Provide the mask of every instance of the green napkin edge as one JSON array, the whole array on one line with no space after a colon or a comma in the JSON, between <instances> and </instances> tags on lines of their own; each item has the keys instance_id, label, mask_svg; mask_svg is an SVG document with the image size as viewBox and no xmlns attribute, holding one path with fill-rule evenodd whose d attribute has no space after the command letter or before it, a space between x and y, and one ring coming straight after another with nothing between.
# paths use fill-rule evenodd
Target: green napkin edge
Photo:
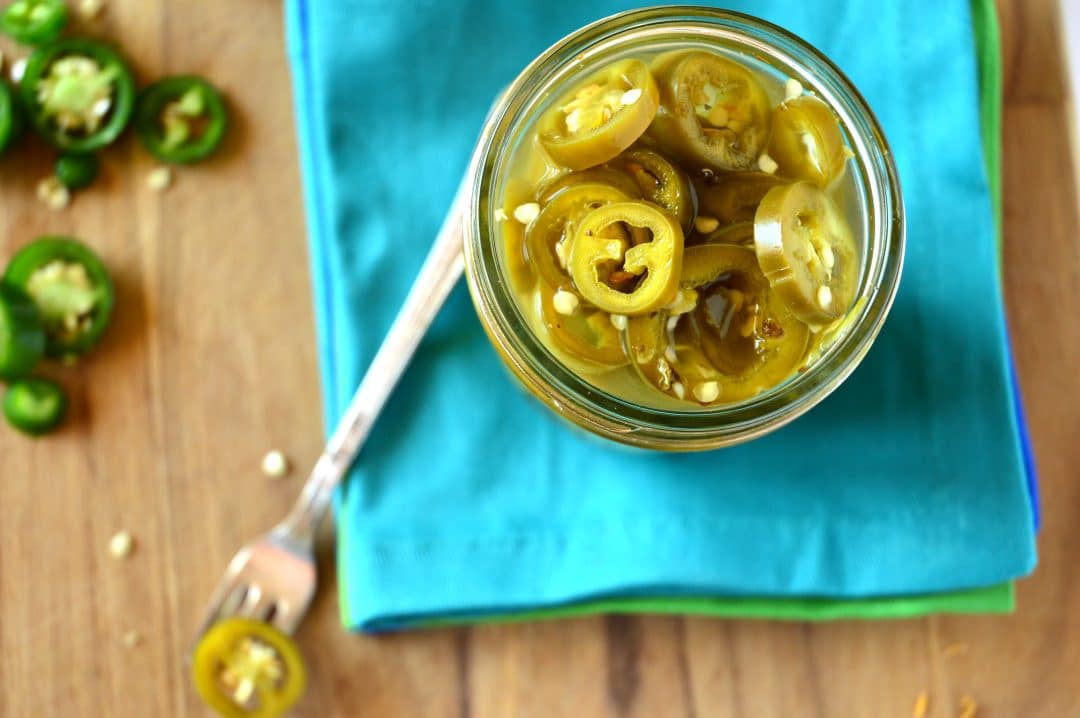
<instances>
[{"instance_id":1,"label":"green napkin edge","mask_svg":"<svg viewBox=\"0 0 1080 718\"><path fill-rule=\"evenodd\" d=\"M579 617L600 614L644 614L808 621L825 621L841 619L902 619L936 613L1008 614L1015 610L1015 587L1011 581L1002 584L945 593L844 599L808 597L711 597L693 596L615 597L588 600L550 607L499 613L461 613L432 617L402 618L397 624L420 628L508 623ZM984 158L994 213L1000 272L1002 243L1001 144L1002 102L1001 52L998 20L993 0L970 0L979 76ZM345 625L353 625L346 590L342 595L342 617Z\"/></svg>"}]
</instances>

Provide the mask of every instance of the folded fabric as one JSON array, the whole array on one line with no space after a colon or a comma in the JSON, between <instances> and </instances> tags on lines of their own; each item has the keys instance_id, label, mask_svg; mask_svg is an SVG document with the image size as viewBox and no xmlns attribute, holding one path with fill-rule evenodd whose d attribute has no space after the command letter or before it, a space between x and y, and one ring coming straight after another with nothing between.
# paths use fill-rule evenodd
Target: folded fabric
<instances>
[{"instance_id":1,"label":"folded fabric","mask_svg":"<svg viewBox=\"0 0 1080 718\"><path fill-rule=\"evenodd\" d=\"M862 365L836 393L804 417L774 434L736 448L694 455L647 454L606 444L563 424L517 388L486 340L463 286L455 291L390 403L338 501L340 581L345 624L374 629L531 611L656 610L791 617L886 616L941 610L1007 610L1012 604L1009 582L1035 566L1033 530L1003 318L991 196L980 138L979 89L971 13L966 0L791 3L760 0L723 4L776 22L818 45L853 79L880 117L896 156L907 206L909 245L903 280L890 320ZM457 185L490 98L544 47L582 24L631 6L611 0L392 4L373 0L286 0L300 137L327 424L335 423L406 293ZM976 19L993 10L980 0Z\"/></svg>"}]
</instances>

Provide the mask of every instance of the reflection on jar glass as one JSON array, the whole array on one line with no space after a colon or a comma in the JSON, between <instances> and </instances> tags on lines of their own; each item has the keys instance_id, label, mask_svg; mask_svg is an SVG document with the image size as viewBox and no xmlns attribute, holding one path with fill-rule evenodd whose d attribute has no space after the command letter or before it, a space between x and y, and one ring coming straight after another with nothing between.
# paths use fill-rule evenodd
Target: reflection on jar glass
<instances>
[{"instance_id":1,"label":"reflection on jar glass","mask_svg":"<svg viewBox=\"0 0 1080 718\"><path fill-rule=\"evenodd\" d=\"M486 122L473 163L465 240L468 282L482 322L499 354L528 389L560 415L604 437L662 450L698 450L738 443L772 430L804 413L839 385L863 358L885 319L899 280L904 240L902 201L890 152L869 108L847 79L819 52L779 28L748 16L710 9L668 7L629 12L592 24L564 39L533 62L504 93Z\"/></svg>"}]
</instances>

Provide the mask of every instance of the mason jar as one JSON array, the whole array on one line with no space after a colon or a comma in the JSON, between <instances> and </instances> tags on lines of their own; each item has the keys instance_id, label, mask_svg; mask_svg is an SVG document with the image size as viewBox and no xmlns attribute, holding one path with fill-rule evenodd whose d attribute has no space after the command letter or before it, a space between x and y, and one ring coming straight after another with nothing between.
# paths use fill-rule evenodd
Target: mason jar
<instances>
[{"instance_id":1,"label":"mason jar","mask_svg":"<svg viewBox=\"0 0 1080 718\"><path fill-rule=\"evenodd\" d=\"M712 449L750 440L798 418L836 389L862 360L883 325L897 289L904 250L904 214L896 170L882 130L864 99L838 68L811 45L779 27L746 15L712 8L667 6L626 12L593 23L564 38L532 62L501 95L485 123L471 166L464 217L465 264L469 288L481 321L495 349L524 387L559 415L593 433L618 442L656 450L679 451ZM814 360L780 384L741 402L709 407L632 401L609 390L545 345L515 294L499 222L506 220L501 201L513 179L510 160L516 149L534 135L536 120L560 94L593 71L617 59L683 48L713 50L784 81L792 78L832 107L852 155L845 168L853 180L846 200L862 262L856 297L834 338L822 346Z\"/></svg>"}]
</instances>

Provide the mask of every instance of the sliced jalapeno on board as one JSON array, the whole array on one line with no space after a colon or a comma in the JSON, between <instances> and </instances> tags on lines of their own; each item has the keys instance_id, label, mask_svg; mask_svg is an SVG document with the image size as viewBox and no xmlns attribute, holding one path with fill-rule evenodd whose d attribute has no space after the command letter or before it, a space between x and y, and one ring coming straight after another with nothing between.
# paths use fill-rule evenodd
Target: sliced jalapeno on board
<instances>
[{"instance_id":1,"label":"sliced jalapeno on board","mask_svg":"<svg viewBox=\"0 0 1080 718\"><path fill-rule=\"evenodd\" d=\"M808 324L821 325L831 322L843 315L853 303L860 274L859 254L851 231L840 210L827 194L806 181L771 189L758 208L755 221L755 249L760 267L779 297L797 317Z\"/></svg>"},{"instance_id":2,"label":"sliced jalapeno on board","mask_svg":"<svg viewBox=\"0 0 1080 718\"><path fill-rule=\"evenodd\" d=\"M806 180L819 187L827 187L842 174L848 158L848 151L836 116L826 103L812 95L804 95L782 102L773 112L773 127L768 153L778 163L780 174L798 180Z\"/></svg>"},{"instance_id":3,"label":"sliced jalapeno on board","mask_svg":"<svg viewBox=\"0 0 1080 718\"><path fill-rule=\"evenodd\" d=\"M22 289L0 282L0 380L10 380L24 376L33 370L44 354L45 346L45 335L37 309L33 301Z\"/></svg>"},{"instance_id":4,"label":"sliced jalapeno on board","mask_svg":"<svg viewBox=\"0 0 1080 718\"><path fill-rule=\"evenodd\" d=\"M715 170L744 170L754 166L768 138L770 125L770 104L768 96L748 69L716 53L692 51L655 64L661 99L661 106L649 130L659 146L677 155L685 161Z\"/></svg>"},{"instance_id":5,"label":"sliced jalapeno on board","mask_svg":"<svg viewBox=\"0 0 1080 718\"><path fill-rule=\"evenodd\" d=\"M594 73L563 96L539 120L540 141L554 160L572 169L578 170L599 165L615 157L641 136L654 117L658 104L658 88L648 68L641 60L629 59L615 62Z\"/></svg>"},{"instance_id":6,"label":"sliced jalapeno on board","mask_svg":"<svg viewBox=\"0 0 1080 718\"><path fill-rule=\"evenodd\" d=\"M172 163L192 163L206 158L217 150L225 134L228 124L228 115L224 99L217 89L204 79L193 76L175 76L160 80L147 88L140 94L134 121L136 132L145 148L161 161Z\"/></svg>"},{"instance_id":7,"label":"sliced jalapeno on board","mask_svg":"<svg viewBox=\"0 0 1080 718\"><path fill-rule=\"evenodd\" d=\"M292 639L265 622L234 617L218 622L200 639L192 657L192 677L196 690L207 705L226 718L279 718L292 708L305 691L307 680L306 670L299 649Z\"/></svg>"},{"instance_id":8,"label":"sliced jalapeno on board","mask_svg":"<svg viewBox=\"0 0 1080 718\"><path fill-rule=\"evenodd\" d=\"M130 70L119 54L104 44L84 39L61 40L39 48L28 59L25 73L20 83L20 94L31 123L42 137L59 149L79 153L88 153L108 145L115 141L123 131L131 117L135 101L135 83Z\"/></svg>"},{"instance_id":9,"label":"sliced jalapeno on board","mask_svg":"<svg viewBox=\"0 0 1080 718\"><path fill-rule=\"evenodd\" d=\"M16 98L11 88L4 82L0 80L0 155L4 152L18 136L22 128L22 120Z\"/></svg>"},{"instance_id":10,"label":"sliced jalapeno on board","mask_svg":"<svg viewBox=\"0 0 1080 718\"><path fill-rule=\"evenodd\" d=\"M39 378L19 379L8 386L4 394L2 407L5 418L14 427L25 434L36 436L47 433L58 426L66 414L67 402L66 395L60 386L50 380Z\"/></svg>"},{"instance_id":11,"label":"sliced jalapeno on board","mask_svg":"<svg viewBox=\"0 0 1080 718\"><path fill-rule=\"evenodd\" d=\"M59 36L68 20L68 10L65 0L15 0L6 7L0 15L0 31L10 36L20 43L34 45L52 41Z\"/></svg>"},{"instance_id":12,"label":"sliced jalapeno on board","mask_svg":"<svg viewBox=\"0 0 1080 718\"><path fill-rule=\"evenodd\" d=\"M99 170L99 162L97 156L93 154L78 154L68 153L60 156L55 163L54 172L58 180L66 187L70 189L81 189L90 185L97 177Z\"/></svg>"},{"instance_id":13,"label":"sliced jalapeno on board","mask_svg":"<svg viewBox=\"0 0 1080 718\"><path fill-rule=\"evenodd\" d=\"M92 249L78 240L62 237L44 237L25 246L13 256L2 281L25 292L33 301L43 322L46 338L46 355L53 357L84 354L99 340L109 322L115 298L112 281L102 261Z\"/></svg>"},{"instance_id":14,"label":"sliced jalapeno on board","mask_svg":"<svg viewBox=\"0 0 1080 718\"><path fill-rule=\"evenodd\" d=\"M648 313L669 302L677 291L682 260L683 232L674 217L655 205L641 201L609 203L586 214L577 225L571 245L569 268L576 287L585 299L606 312L631 315ZM645 230L652 235L650 240L632 245L620 232L622 227Z\"/></svg>"}]
</instances>

